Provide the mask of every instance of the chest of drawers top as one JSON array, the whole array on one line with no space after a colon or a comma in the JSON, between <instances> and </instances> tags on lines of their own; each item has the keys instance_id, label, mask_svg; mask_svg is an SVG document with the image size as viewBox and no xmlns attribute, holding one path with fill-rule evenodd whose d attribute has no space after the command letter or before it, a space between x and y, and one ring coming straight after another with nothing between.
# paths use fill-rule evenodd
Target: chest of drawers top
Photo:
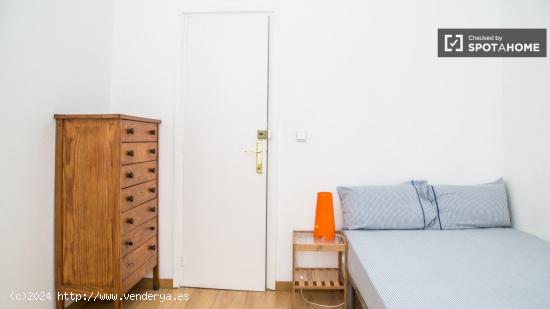
<instances>
[{"instance_id":1,"label":"chest of drawers top","mask_svg":"<svg viewBox=\"0 0 550 309\"><path fill-rule=\"evenodd\" d=\"M161 123L161 120L157 119L148 118L128 115L124 114L55 114L54 117L56 119L121 119L139 121L144 122L157 123Z\"/></svg>"}]
</instances>

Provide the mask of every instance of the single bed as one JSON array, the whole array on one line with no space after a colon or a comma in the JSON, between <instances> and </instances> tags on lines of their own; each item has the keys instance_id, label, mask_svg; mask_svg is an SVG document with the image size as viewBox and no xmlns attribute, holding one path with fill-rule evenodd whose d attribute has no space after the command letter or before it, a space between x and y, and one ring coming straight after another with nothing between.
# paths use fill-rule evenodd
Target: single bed
<instances>
[{"instance_id":1,"label":"single bed","mask_svg":"<svg viewBox=\"0 0 550 309\"><path fill-rule=\"evenodd\" d=\"M351 230L345 231L349 246L348 257L348 268L353 285L360 299L371 309L391 309L420 308L424 309L479 308L550 308L550 244L538 238L511 228L486 228L463 230Z\"/></svg>"}]
</instances>

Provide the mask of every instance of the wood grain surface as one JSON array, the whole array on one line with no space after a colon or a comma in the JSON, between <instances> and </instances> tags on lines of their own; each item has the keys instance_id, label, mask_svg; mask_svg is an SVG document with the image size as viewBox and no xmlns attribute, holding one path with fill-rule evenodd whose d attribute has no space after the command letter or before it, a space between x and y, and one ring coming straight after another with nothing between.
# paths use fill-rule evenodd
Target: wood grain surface
<instances>
[{"instance_id":1,"label":"wood grain surface","mask_svg":"<svg viewBox=\"0 0 550 309\"><path fill-rule=\"evenodd\" d=\"M131 309L231 309L307 309L320 308L308 304L303 301L299 293L293 295L290 291L270 291L260 292L238 291L186 288L178 289L162 289L157 291L142 289L134 289L130 293L153 293L157 295L164 294L169 294L174 298L181 294L188 294L189 301L169 301L161 302L160 300L152 301L128 301L124 302L124 308ZM335 305L340 303L342 299L342 292L303 292L308 300L328 305ZM104 309L111 308L112 304L108 302L89 303L83 308L90 309Z\"/></svg>"},{"instance_id":2,"label":"wood grain surface","mask_svg":"<svg viewBox=\"0 0 550 309\"><path fill-rule=\"evenodd\" d=\"M63 177L62 196L63 200L62 233L63 240L62 249L62 285L114 287L115 272L117 268L114 257L120 243L116 241L119 211L118 206L119 201L120 145L118 141L119 126L116 120L92 120L88 121L65 121L63 131Z\"/></svg>"}]
</instances>

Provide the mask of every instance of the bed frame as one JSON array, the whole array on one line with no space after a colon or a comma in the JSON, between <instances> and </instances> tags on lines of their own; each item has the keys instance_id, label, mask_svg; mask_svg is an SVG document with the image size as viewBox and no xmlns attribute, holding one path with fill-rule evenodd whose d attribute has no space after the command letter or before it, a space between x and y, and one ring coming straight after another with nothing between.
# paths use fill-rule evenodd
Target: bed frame
<instances>
[{"instance_id":1,"label":"bed frame","mask_svg":"<svg viewBox=\"0 0 550 309\"><path fill-rule=\"evenodd\" d=\"M348 271L348 278L349 276L348 285L348 294L347 309L355 309L356 307L356 297L359 302L361 306L362 309L368 309L365 300L358 290L350 273Z\"/></svg>"}]
</instances>

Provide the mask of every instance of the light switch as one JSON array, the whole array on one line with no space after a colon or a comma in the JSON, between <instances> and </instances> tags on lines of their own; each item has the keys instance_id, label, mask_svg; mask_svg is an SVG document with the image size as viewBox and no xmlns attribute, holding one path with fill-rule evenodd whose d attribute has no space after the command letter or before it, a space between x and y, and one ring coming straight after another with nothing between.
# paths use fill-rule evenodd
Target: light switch
<instances>
[{"instance_id":1,"label":"light switch","mask_svg":"<svg viewBox=\"0 0 550 309\"><path fill-rule=\"evenodd\" d=\"M306 142L307 140L307 132L305 131L297 131L296 134L296 141L299 142Z\"/></svg>"}]
</instances>

